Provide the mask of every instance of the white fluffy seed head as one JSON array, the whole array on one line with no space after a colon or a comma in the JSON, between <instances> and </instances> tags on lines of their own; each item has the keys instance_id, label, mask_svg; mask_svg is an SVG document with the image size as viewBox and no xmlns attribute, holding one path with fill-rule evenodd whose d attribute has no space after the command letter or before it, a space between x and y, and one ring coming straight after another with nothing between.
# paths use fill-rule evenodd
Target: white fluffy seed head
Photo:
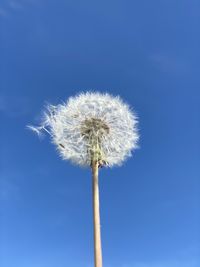
<instances>
[{"instance_id":1,"label":"white fluffy seed head","mask_svg":"<svg viewBox=\"0 0 200 267\"><path fill-rule=\"evenodd\" d=\"M85 92L74 97L70 97L67 102L56 106L49 105L40 126L30 128L36 132L46 131L51 135L52 141L56 146L63 159L68 160L76 164L84 166L91 165L91 162L95 155L100 163L100 165L106 165L110 166L117 165L121 165L126 158L131 155L131 153L137 146L138 137L137 126L137 118L133 111L118 97L114 97L109 94L104 94L96 92Z\"/></svg>"}]
</instances>

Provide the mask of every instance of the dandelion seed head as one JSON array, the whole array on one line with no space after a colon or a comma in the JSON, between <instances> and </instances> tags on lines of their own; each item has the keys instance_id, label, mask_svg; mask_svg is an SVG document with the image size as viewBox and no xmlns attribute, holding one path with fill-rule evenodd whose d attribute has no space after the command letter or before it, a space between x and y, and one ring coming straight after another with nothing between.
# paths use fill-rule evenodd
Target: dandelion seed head
<instances>
[{"instance_id":1,"label":"dandelion seed head","mask_svg":"<svg viewBox=\"0 0 200 267\"><path fill-rule=\"evenodd\" d=\"M53 142L56 146L62 158L79 165L86 166L90 165L94 154L97 155L99 161L103 162L103 165L113 166L114 165L121 165L127 157L131 156L132 152L137 146L138 139L137 122L137 118L134 112L130 109L128 105L123 102L120 97L115 97L109 94L104 94L96 92L85 92L87 93L82 93L68 99L67 102L55 106L49 105L48 106L41 124L39 127L33 127L31 126L34 131L45 131L49 133Z\"/></svg>"}]
</instances>

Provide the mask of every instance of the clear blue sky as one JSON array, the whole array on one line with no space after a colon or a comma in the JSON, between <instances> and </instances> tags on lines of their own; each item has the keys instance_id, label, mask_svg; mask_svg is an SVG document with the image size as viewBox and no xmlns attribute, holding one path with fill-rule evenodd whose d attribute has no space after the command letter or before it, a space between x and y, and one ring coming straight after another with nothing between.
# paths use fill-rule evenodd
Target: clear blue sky
<instances>
[{"instance_id":1,"label":"clear blue sky","mask_svg":"<svg viewBox=\"0 0 200 267\"><path fill-rule=\"evenodd\" d=\"M24 127L29 123L38 124L43 107L46 102L57 104L80 91L92 89L119 95L135 109L139 117L140 147L122 167L102 170L100 176L101 219L104 267L200 267L200 169L199 165L200 147L200 124L199 120L200 86L199 70L200 52L200 2L193 0L88 1L66 0L50 1L38 0L1 0L0 7L0 248L0 267L93 267L92 209L91 198L91 178L89 169L81 169L61 160L47 136L42 141Z\"/></svg>"}]
</instances>

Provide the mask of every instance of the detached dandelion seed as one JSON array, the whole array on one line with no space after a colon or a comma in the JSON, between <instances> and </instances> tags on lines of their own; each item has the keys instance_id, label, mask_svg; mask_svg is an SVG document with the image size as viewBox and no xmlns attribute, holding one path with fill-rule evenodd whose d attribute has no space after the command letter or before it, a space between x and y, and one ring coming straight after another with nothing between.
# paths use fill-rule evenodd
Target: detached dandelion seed
<instances>
[{"instance_id":1,"label":"detached dandelion seed","mask_svg":"<svg viewBox=\"0 0 200 267\"><path fill-rule=\"evenodd\" d=\"M27 126L32 130L39 134L46 131L51 137L52 141L56 146L61 156L65 160L69 160L73 163L83 166L90 166L92 170L93 184L93 209L94 231L94 257L95 267L102 267L102 257L101 242L100 225L99 202L98 173L99 168L106 166L111 167L115 165L121 165L137 146L138 137L137 126L137 117L130 109L128 105L123 102L120 97L114 97L109 94L104 94L96 92L85 92L74 97L70 97L67 102L56 106L49 105L44 115L43 121L39 127Z\"/></svg>"}]
</instances>

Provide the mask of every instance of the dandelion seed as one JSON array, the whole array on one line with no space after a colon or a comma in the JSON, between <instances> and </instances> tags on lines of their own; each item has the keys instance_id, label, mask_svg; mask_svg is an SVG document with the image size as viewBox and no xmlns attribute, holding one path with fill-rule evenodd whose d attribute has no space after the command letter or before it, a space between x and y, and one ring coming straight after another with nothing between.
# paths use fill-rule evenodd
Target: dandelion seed
<instances>
[{"instance_id":1,"label":"dandelion seed","mask_svg":"<svg viewBox=\"0 0 200 267\"><path fill-rule=\"evenodd\" d=\"M41 127L35 127L31 125L27 125L27 128L31 130L37 134L39 136L41 136L42 132L41 131Z\"/></svg>"}]
</instances>

